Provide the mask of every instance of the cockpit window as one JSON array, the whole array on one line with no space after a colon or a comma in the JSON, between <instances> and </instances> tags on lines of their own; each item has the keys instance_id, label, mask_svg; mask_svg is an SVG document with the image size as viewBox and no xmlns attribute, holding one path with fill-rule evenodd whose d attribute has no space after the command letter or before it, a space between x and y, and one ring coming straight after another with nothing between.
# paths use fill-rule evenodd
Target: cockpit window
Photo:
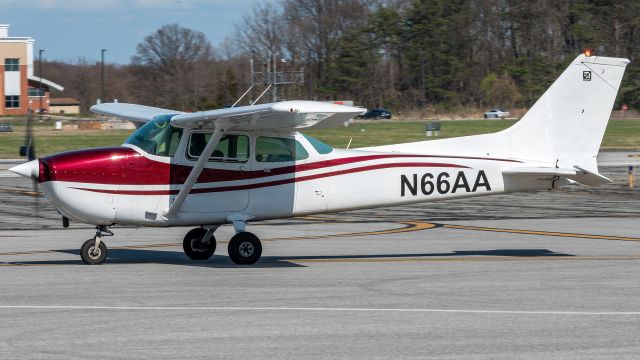
<instances>
[{"instance_id":1,"label":"cockpit window","mask_svg":"<svg viewBox=\"0 0 640 360\"><path fill-rule=\"evenodd\" d=\"M310 136L303 134L303 135L309 142L319 154L327 154L333 151L333 148L329 145L325 143Z\"/></svg>"},{"instance_id":2,"label":"cockpit window","mask_svg":"<svg viewBox=\"0 0 640 360\"><path fill-rule=\"evenodd\" d=\"M270 137L258 137L256 140L256 161L261 162L282 162L298 160L302 160L309 157L308 153L300 143L294 139L290 138Z\"/></svg>"},{"instance_id":3,"label":"cockpit window","mask_svg":"<svg viewBox=\"0 0 640 360\"><path fill-rule=\"evenodd\" d=\"M164 115L158 115L132 134L125 142L125 144L131 144L136 146L148 153L152 155L173 157L179 145L183 130L180 128L171 127L170 120L175 114L168 114Z\"/></svg>"}]
</instances>

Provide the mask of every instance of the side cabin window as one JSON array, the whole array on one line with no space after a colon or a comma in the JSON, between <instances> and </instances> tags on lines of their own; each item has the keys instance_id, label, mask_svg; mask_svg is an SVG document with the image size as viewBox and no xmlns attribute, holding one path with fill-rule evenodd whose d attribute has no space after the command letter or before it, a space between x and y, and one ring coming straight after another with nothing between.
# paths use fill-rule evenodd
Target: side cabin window
<instances>
[{"instance_id":1,"label":"side cabin window","mask_svg":"<svg viewBox=\"0 0 640 360\"><path fill-rule=\"evenodd\" d=\"M303 160L309 157L308 153L300 143L294 139L290 138L272 137L257 137L256 142L256 162L282 162Z\"/></svg>"},{"instance_id":2,"label":"side cabin window","mask_svg":"<svg viewBox=\"0 0 640 360\"><path fill-rule=\"evenodd\" d=\"M250 143L247 135L230 134L223 136L213 152L209 161L240 162L246 162L249 158L249 149ZM205 147L212 135L211 133L203 133L193 132L190 136L187 152L188 157L192 159L197 159L202 153Z\"/></svg>"},{"instance_id":3,"label":"side cabin window","mask_svg":"<svg viewBox=\"0 0 640 360\"><path fill-rule=\"evenodd\" d=\"M333 148L329 145L308 135L302 134L309 142L319 154L328 154L332 152Z\"/></svg>"},{"instance_id":4,"label":"side cabin window","mask_svg":"<svg viewBox=\"0 0 640 360\"><path fill-rule=\"evenodd\" d=\"M181 128L176 128L170 125L170 120L175 114L170 114L166 115L161 115L157 116L133 133L125 142L125 144L131 144L136 146L147 153L152 155L173 157L178 147L183 131Z\"/></svg>"}]
</instances>

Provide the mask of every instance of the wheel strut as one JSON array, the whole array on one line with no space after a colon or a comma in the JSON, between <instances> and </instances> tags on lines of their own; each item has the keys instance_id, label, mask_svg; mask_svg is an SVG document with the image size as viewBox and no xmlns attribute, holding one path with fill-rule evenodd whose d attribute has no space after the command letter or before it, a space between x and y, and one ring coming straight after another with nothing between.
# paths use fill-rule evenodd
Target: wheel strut
<instances>
[{"instance_id":1,"label":"wheel strut","mask_svg":"<svg viewBox=\"0 0 640 360\"><path fill-rule=\"evenodd\" d=\"M96 233L94 237L95 241L95 245L93 249L93 254L96 256L99 250L99 247L102 241L102 237L107 236L114 236L113 232L107 229L107 226L103 225L100 225L96 226Z\"/></svg>"}]
</instances>

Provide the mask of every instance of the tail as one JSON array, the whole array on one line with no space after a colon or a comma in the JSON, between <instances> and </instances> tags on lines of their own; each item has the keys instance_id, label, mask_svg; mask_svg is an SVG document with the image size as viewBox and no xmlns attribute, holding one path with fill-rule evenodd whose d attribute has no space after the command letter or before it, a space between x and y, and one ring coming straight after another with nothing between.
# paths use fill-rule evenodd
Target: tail
<instances>
[{"instance_id":1,"label":"tail","mask_svg":"<svg viewBox=\"0 0 640 360\"><path fill-rule=\"evenodd\" d=\"M423 153L429 154L504 157L529 163L535 163L536 167L520 173L555 173L551 169L558 169L558 175L575 173L574 180L591 185L600 183L607 179L598 174L596 158L624 72L629 59L579 55L531 108L514 126L497 133L439 140L366 148L366 150Z\"/></svg>"},{"instance_id":2,"label":"tail","mask_svg":"<svg viewBox=\"0 0 640 360\"><path fill-rule=\"evenodd\" d=\"M511 158L527 161L550 163L559 168L577 168L597 174L596 158L626 66L630 61L626 59L579 55L569 66L524 116L518 123L503 132L509 139L509 154Z\"/></svg>"}]
</instances>

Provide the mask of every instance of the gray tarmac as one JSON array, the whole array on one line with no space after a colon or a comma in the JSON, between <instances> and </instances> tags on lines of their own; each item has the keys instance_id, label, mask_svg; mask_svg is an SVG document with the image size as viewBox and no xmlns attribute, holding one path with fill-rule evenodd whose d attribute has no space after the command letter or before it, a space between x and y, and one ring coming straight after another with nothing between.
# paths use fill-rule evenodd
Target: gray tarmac
<instances>
[{"instance_id":1,"label":"gray tarmac","mask_svg":"<svg viewBox=\"0 0 640 360\"><path fill-rule=\"evenodd\" d=\"M180 242L188 228L153 229L116 227L115 237L106 239L110 249L108 262L100 266L83 266L77 252L82 242L93 235L92 227L76 224L64 231L56 214L28 183L16 178L0 177L0 359L214 359L324 359L329 358L388 359L638 359L640 344L640 190L627 188L627 169L619 163L600 169L615 183L594 189L576 187L558 191L520 194L341 213L252 224L248 229L263 238L263 259L252 267L235 266L226 257L226 243L233 231L228 225L217 230L218 248L212 260L194 263L182 253Z\"/></svg>"}]
</instances>

